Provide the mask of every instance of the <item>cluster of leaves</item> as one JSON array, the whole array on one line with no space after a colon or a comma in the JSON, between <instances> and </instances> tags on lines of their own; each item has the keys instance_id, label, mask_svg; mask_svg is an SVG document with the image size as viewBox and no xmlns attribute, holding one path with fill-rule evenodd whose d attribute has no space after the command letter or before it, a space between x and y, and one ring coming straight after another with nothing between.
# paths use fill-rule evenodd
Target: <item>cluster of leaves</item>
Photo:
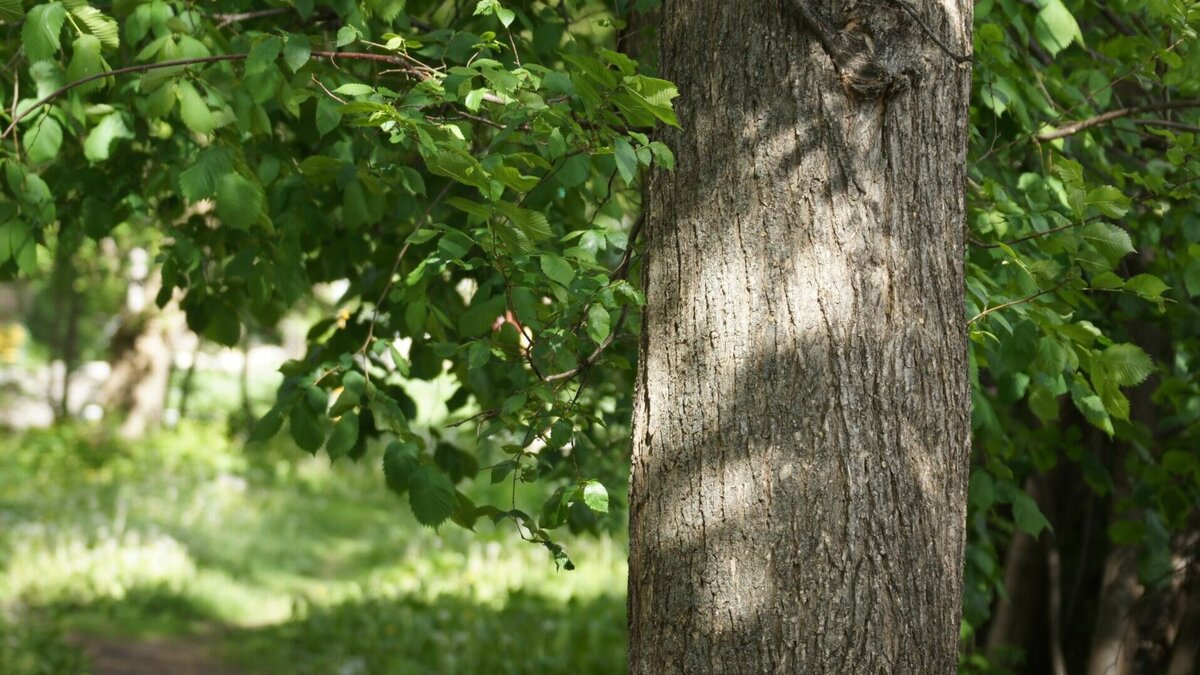
<instances>
[{"instance_id":1,"label":"cluster of leaves","mask_svg":"<svg viewBox=\"0 0 1200 675\"><path fill-rule=\"evenodd\" d=\"M1200 6L1171 0L1150 3L986 0L976 4L975 69L970 167L968 273L975 466L970 485L971 541L968 552L964 636L987 622L996 593L1003 594L1003 566L998 557L1015 529L1036 536L1052 524L1022 489L1065 463L1078 473L1097 496L1111 500L1109 538L1113 545L1141 546L1142 581L1161 582L1170 574L1171 533L1184 527L1200 498L1200 382L1195 375L1200 333L1195 299L1200 293L1200 219L1196 215L1200 161L1197 90L1200 85Z\"/></svg>"},{"instance_id":2,"label":"cluster of leaves","mask_svg":"<svg viewBox=\"0 0 1200 675\"><path fill-rule=\"evenodd\" d=\"M246 320L271 325L319 283L350 280L336 315L312 327L307 357L287 364L278 402L255 427L252 440L266 440L286 425L299 447L336 458L362 458L372 437L391 442L383 459L389 485L407 496L418 519L434 527L449 519L469 529L480 518L507 519L569 563L548 532L566 523L591 522L608 508L600 477L611 484L621 458L608 451L626 423L613 393L625 391L640 305L635 247L639 171L652 165L672 168L672 152L646 135L657 123L676 124L671 105L676 89L625 55L608 49L622 25L586 3L507 6L496 0L477 2L472 16L459 16L455 3L390 0L307 2L267 7L237 2L119 1L101 10L78 0L54 0L24 8L20 1L3 2L8 100L0 210L0 275L31 274L51 235L71 231L102 239L124 222L151 223L162 231L160 307L180 292L190 327L218 344L238 344ZM448 405L478 428L473 441L415 425L405 381L446 376L458 383ZM566 484L536 518L512 504L476 506L457 486L487 469L493 481L550 481ZM582 507L587 517L564 517Z\"/></svg>"}]
</instances>

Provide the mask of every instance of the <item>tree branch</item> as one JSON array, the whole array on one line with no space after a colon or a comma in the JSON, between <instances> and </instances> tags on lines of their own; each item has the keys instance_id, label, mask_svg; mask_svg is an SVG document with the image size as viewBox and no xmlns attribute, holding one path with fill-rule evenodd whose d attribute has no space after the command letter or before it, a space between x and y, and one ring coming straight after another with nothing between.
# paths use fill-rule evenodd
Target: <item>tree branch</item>
<instances>
[{"instance_id":1,"label":"tree branch","mask_svg":"<svg viewBox=\"0 0 1200 675\"><path fill-rule=\"evenodd\" d=\"M34 104L15 116L10 124L0 135L0 140L7 138L21 121L38 109L80 86L98 80L119 75L142 72L166 68L230 61L245 60L249 54L225 54L203 57L170 60L156 63L128 66L99 73L68 83L38 100ZM341 52L318 50L313 50L310 55L314 58L328 59L333 63L340 59L378 62L397 66L404 71L426 80L435 76L431 73L413 67L403 57L362 52ZM505 100L493 95L485 95L483 100L504 105Z\"/></svg>"},{"instance_id":2,"label":"tree branch","mask_svg":"<svg viewBox=\"0 0 1200 675\"><path fill-rule=\"evenodd\" d=\"M1030 302L1041 296L1057 291L1072 279L1068 277L1051 288L1040 291L1032 295L985 309L969 320L967 324L969 326L990 313L1015 305Z\"/></svg>"},{"instance_id":3,"label":"tree branch","mask_svg":"<svg viewBox=\"0 0 1200 675\"><path fill-rule=\"evenodd\" d=\"M1150 112L1200 107L1200 99L1181 99L1183 100L1164 102L1139 106L1121 108L1103 113L1087 119L1073 122L1055 130L1036 135L1035 139L1039 141L1049 141L1067 137L1105 123L1131 115Z\"/></svg>"}]
</instances>

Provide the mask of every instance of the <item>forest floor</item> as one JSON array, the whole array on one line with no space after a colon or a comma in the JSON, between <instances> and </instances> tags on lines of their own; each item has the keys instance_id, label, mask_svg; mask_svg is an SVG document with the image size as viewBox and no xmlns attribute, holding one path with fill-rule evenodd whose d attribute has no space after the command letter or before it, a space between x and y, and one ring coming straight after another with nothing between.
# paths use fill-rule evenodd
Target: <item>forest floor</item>
<instances>
[{"instance_id":1,"label":"forest floor","mask_svg":"<svg viewBox=\"0 0 1200 675\"><path fill-rule=\"evenodd\" d=\"M201 637L177 638L116 639L91 636L75 636L70 641L88 655L94 675L239 675L242 671L226 664L220 656L220 642Z\"/></svg>"}]
</instances>

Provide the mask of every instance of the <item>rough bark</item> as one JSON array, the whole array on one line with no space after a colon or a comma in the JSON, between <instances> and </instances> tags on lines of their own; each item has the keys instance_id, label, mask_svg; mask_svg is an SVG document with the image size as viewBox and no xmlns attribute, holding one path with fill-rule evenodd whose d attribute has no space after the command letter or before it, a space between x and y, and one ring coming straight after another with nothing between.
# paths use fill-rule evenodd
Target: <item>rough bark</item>
<instances>
[{"instance_id":1,"label":"rough bark","mask_svg":"<svg viewBox=\"0 0 1200 675\"><path fill-rule=\"evenodd\" d=\"M952 673L956 667L965 527L969 411L962 267L969 69L951 57L969 51L972 5L962 0L852 6L837 3L743 2L667 0L662 7L662 72L679 86L680 130L664 134L677 156L677 170L652 177L647 200L646 308L634 414L630 573L630 668L633 673Z\"/></svg>"}]
</instances>

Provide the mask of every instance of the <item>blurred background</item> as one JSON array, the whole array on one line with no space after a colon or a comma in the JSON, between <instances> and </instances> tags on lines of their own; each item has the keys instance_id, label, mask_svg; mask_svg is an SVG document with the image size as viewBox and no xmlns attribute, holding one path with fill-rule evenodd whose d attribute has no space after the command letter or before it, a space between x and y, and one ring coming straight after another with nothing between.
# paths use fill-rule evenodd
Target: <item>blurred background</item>
<instances>
[{"instance_id":1,"label":"blurred background","mask_svg":"<svg viewBox=\"0 0 1200 675\"><path fill-rule=\"evenodd\" d=\"M617 673L625 671L625 543L623 521L566 540L578 569L560 572L544 549L521 542L514 529L482 520L473 533L448 523L437 532L418 525L405 502L388 491L379 468L381 448L373 448L357 463L307 456L285 434L266 444L244 444L250 424L272 404L282 362L303 355L305 333L315 320L337 314L338 285L320 288L315 299L274 326L249 326L237 348L220 347L190 332L174 300L158 308L153 236L119 229L103 241L57 246L33 281L0 283L0 675L49 673ZM405 385L418 410L417 425L446 430L450 378ZM470 484L479 500L510 487ZM530 493L521 498L539 504L545 497Z\"/></svg>"}]
</instances>

